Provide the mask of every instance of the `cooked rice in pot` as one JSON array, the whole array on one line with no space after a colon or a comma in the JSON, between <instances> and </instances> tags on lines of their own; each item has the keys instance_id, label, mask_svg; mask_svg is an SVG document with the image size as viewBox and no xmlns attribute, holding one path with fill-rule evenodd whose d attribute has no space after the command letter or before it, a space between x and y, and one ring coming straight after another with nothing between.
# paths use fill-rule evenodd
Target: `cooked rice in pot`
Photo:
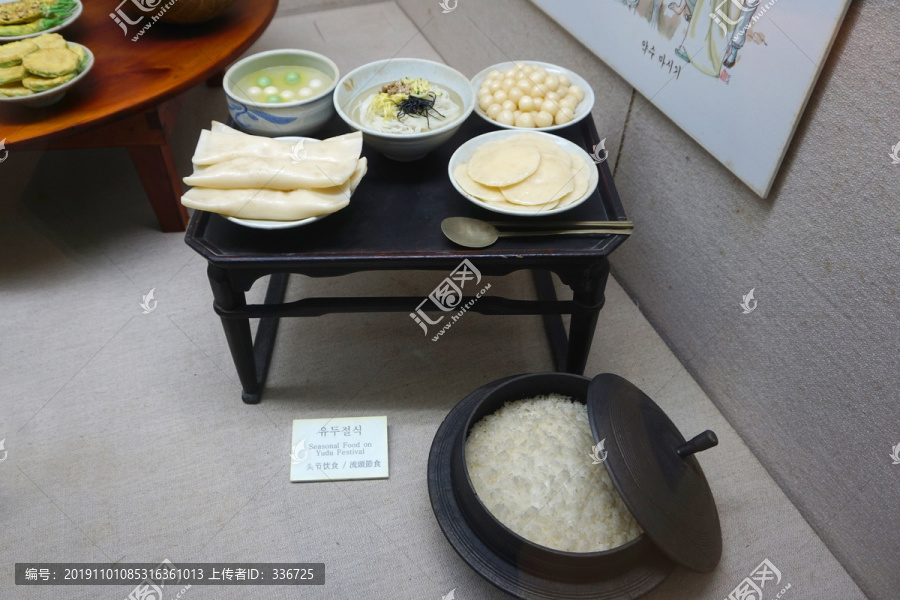
<instances>
[{"instance_id":1,"label":"cooked rice in pot","mask_svg":"<svg viewBox=\"0 0 900 600\"><path fill-rule=\"evenodd\" d=\"M557 393L507 403L494 413L486 416L473 426L466 441L466 462L470 479L479 498L494 517L517 534L537 544L557 550L575 552L591 552L607 550L625 544L643 532L628 510L602 464L593 464L590 454L594 443L585 405Z\"/></svg>"}]
</instances>

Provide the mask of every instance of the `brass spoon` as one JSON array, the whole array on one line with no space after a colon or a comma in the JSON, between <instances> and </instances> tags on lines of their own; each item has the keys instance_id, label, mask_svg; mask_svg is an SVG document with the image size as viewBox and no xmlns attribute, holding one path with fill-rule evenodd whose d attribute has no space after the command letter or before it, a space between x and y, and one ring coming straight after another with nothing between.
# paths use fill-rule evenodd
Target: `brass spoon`
<instances>
[{"instance_id":1,"label":"brass spoon","mask_svg":"<svg viewBox=\"0 0 900 600\"><path fill-rule=\"evenodd\" d=\"M450 217L442 220L441 227L442 231L447 238L459 245L471 248L483 248L494 244L500 237L568 235L605 234L630 235L634 229L631 221L583 221L552 223L542 225L575 227L579 229L566 229L519 231L499 231L493 223L465 217ZM506 225L520 226L520 223L502 223ZM526 228L533 225L525 224Z\"/></svg>"}]
</instances>

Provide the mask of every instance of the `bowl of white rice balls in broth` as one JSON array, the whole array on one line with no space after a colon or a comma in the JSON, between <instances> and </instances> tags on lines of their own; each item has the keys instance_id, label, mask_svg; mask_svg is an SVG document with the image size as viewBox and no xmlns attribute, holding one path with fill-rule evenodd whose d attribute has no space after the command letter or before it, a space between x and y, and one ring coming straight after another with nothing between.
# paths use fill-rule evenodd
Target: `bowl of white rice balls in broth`
<instances>
[{"instance_id":1,"label":"bowl of white rice balls in broth","mask_svg":"<svg viewBox=\"0 0 900 600\"><path fill-rule=\"evenodd\" d=\"M230 116L240 129L250 134L270 137L287 136L308 136L316 132L335 115L331 97L341 73L337 66L330 58L315 52L296 49L276 49L253 54L238 61L226 71L223 84Z\"/></svg>"},{"instance_id":2,"label":"bowl of white rice balls in broth","mask_svg":"<svg viewBox=\"0 0 900 600\"><path fill-rule=\"evenodd\" d=\"M536 61L509 61L488 67L473 77L471 83L476 95L476 114L498 127L509 129L537 129L543 131L558 130L578 122L589 114L595 102L594 94L588 82L575 72L554 64Z\"/></svg>"},{"instance_id":3,"label":"bowl of white rice balls in broth","mask_svg":"<svg viewBox=\"0 0 900 600\"><path fill-rule=\"evenodd\" d=\"M460 72L443 64L423 59L395 58L366 64L346 74L338 84L333 101L338 115L351 127L362 132L365 143L390 159L400 161L411 161L420 159L451 138L474 110L475 96L468 79Z\"/></svg>"},{"instance_id":4,"label":"bowl of white rice balls in broth","mask_svg":"<svg viewBox=\"0 0 900 600\"><path fill-rule=\"evenodd\" d=\"M703 573L714 569L721 555L721 530L712 494L693 453L716 445L715 435L708 431L687 442L657 405L628 381L609 373L590 378L566 373L540 373L510 377L488 384L465 398L449 413L436 434L429 459L429 491L435 515L447 539L462 558L485 579L518 599L638 598L660 584L678 564Z\"/></svg>"}]
</instances>

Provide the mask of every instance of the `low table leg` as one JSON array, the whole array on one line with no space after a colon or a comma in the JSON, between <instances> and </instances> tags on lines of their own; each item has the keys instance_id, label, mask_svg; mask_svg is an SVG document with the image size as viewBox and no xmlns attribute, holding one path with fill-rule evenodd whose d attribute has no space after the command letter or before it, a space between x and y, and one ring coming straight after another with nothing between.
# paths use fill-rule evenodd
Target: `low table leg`
<instances>
[{"instance_id":1,"label":"low table leg","mask_svg":"<svg viewBox=\"0 0 900 600\"><path fill-rule=\"evenodd\" d=\"M553 357L555 370L560 371L565 367L567 354L568 340L565 328L561 314L546 314L542 316L545 330ZM532 274L538 299L542 301L554 301L558 300L551 272L544 270L533 270Z\"/></svg>"},{"instance_id":2,"label":"low table leg","mask_svg":"<svg viewBox=\"0 0 900 600\"><path fill-rule=\"evenodd\" d=\"M588 268L573 280L564 281L573 289L573 300L579 308L572 314L569 330L569 340L566 361L566 372L583 375L591 347L599 314L604 302L604 294L609 272L609 261L605 259L600 263Z\"/></svg>"},{"instance_id":3,"label":"low table leg","mask_svg":"<svg viewBox=\"0 0 900 600\"><path fill-rule=\"evenodd\" d=\"M260 388L254 356L252 337L248 318L228 318L222 317L221 321L237 372L242 386L244 403L258 403L260 399ZM226 271L209 264L208 269L208 276L213 293L215 304L223 309L228 310L240 309L246 306L245 294L241 291L235 289Z\"/></svg>"},{"instance_id":4,"label":"low table leg","mask_svg":"<svg viewBox=\"0 0 900 600\"><path fill-rule=\"evenodd\" d=\"M250 331L249 318L222 317L221 321L232 356L242 387L242 400L249 405L259 403L270 363L279 321L278 317L261 319L258 329L255 344ZM213 293L216 306L225 310L239 310L246 307L246 294L234 286L226 271L210 264L208 268L208 276ZM266 304L279 303L283 300L287 285L288 274L278 274L271 277L265 300Z\"/></svg>"},{"instance_id":5,"label":"low table leg","mask_svg":"<svg viewBox=\"0 0 900 600\"><path fill-rule=\"evenodd\" d=\"M245 403L252 404L260 403L261 394L265 384L271 360L280 319L279 317L268 317L260 319L253 348L255 368L257 375L258 391L254 394L243 393L242 398ZM264 303L268 305L282 303L285 296L289 275L284 273L281 274L273 274L270 279Z\"/></svg>"}]
</instances>

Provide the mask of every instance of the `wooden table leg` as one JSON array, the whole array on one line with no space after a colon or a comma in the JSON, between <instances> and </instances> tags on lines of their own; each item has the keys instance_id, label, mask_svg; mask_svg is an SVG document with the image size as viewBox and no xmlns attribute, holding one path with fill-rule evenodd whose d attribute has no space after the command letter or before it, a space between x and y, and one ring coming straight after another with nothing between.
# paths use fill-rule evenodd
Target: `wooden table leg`
<instances>
[{"instance_id":1,"label":"wooden table leg","mask_svg":"<svg viewBox=\"0 0 900 600\"><path fill-rule=\"evenodd\" d=\"M271 360L280 319L279 317L260 318L255 341L251 335L249 318L243 317L221 316L223 327L242 388L242 401L248 404L260 403ZM214 266L210 264L207 271L215 302L217 308L227 311L240 311L247 308L245 292L237 288L226 270ZM271 275L264 303L268 305L281 304L284 299L289 278L286 272Z\"/></svg>"},{"instance_id":2,"label":"wooden table leg","mask_svg":"<svg viewBox=\"0 0 900 600\"><path fill-rule=\"evenodd\" d=\"M223 86L224 76L225 71L221 71L209 77L206 81L207 87L212 88L220 88Z\"/></svg>"},{"instance_id":3,"label":"wooden table leg","mask_svg":"<svg viewBox=\"0 0 900 600\"><path fill-rule=\"evenodd\" d=\"M245 403L254 404L259 403L261 389L257 372L253 349L253 341L248 318L230 318L222 317L221 321L232 356L243 390L242 397ZM232 310L246 308L245 294L235 289L226 271L210 264L207 271L216 306L226 310Z\"/></svg>"},{"instance_id":4,"label":"wooden table leg","mask_svg":"<svg viewBox=\"0 0 900 600\"><path fill-rule=\"evenodd\" d=\"M568 340L561 313L545 314L542 317L556 372L565 369L568 345ZM558 299L550 271L542 270L533 270L532 273L537 296L539 301L554 301Z\"/></svg>"},{"instance_id":5,"label":"wooden table leg","mask_svg":"<svg viewBox=\"0 0 900 600\"><path fill-rule=\"evenodd\" d=\"M609 272L609 261L605 258L602 262L586 268L582 273L571 278L565 277L563 281L573 289L573 300L578 307L572 314L569 329L569 342L566 360L566 372L583 375L591 347L600 310L605 302L604 294Z\"/></svg>"},{"instance_id":6,"label":"wooden table leg","mask_svg":"<svg viewBox=\"0 0 900 600\"><path fill-rule=\"evenodd\" d=\"M135 165L151 204L163 231L168 232L184 231L187 223L187 212L181 201L182 190L179 176L169 143L159 145L128 146L128 150Z\"/></svg>"},{"instance_id":7,"label":"wooden table leg","mask_svg":"<svg viewBox=\"0 0 900 600\"><path fill-rule=\"evenodd\" d=\"M107 147L127 147L162 229L167 232L184 231L187 223L187 213L180 201L182 189L169 141L177 117L177 113L183 98L179 96L144 112L83 132L57 139L47 145L48 149L65 149Z\"/></svg>"}]
</instances>

